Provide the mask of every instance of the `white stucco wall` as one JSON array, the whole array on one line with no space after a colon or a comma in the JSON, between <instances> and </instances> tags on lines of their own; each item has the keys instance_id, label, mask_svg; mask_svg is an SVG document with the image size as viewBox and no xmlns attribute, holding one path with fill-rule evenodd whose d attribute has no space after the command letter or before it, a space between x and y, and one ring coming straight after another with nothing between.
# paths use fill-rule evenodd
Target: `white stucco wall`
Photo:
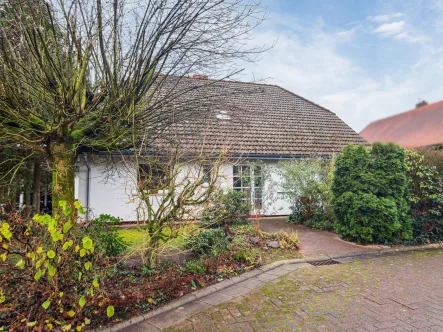
<instances>
[{"instance_id":1,"label":"white stucco wall","mask_svg":"<svg viewBox=\"0 0 443 332\"><path fill-rule=\"evenodd\" d=\"M136 209L137 205L134 201L133 197L136 192L134 179L136 179L136 168L129 166L132 164L117 163L112 165L110 169L105 166L99 161L87 160L91 170L90 175L90 184L89 203L90 219L102 214L108 214L120 218L125 221L136 221ZM76 175L79 179L78 198L86 208L87 204L87 168L83 160L79 162L80 168Z\"/></svg>"},{"instance_id":2,"label":"white stucco wall","mask_svg":"<svg viewBox=\"0 0 443 332\"><path fill-rule=\"evenodd\" d=\"M136 183L137 175L137 167L129 161L114 163L111 169L104 166L102 162L88 159L88 164L90 167L90 193L89 197L90 219L102 214L108 214L120 218L124 221L137 221L137 215ZM279 177L276 171L271 171L271 179L274 184L271 195L267 189L269 184L265 183L264 189L263 202L264 208L262 212L266 215L287 215L291 213L289 202L285 199L278 185ZM88 172L82 155L78 161L79 169L76 175L76 198L82 201L83 205L87 207L87 176ZM222 164L219 170L219 181L220 189L227 190L232 189L233 185L233 164ZM181 178L193 173L192 166L185 166L181 171ZM277 167L277 161L267 161L266 163L271 169ZM160 199L162 195L151 195L154 201Z\"/></svg>"}]
</instances>

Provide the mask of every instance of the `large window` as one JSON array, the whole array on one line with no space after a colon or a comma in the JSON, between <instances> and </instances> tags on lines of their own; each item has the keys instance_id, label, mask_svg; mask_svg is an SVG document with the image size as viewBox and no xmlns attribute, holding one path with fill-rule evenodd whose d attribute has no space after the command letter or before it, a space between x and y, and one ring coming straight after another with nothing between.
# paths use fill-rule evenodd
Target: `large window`
<instances>
[{"instance_id":1,"label":"large window","mask_svg":"<svg viewBox=\"0 0 443 332\"><path fill-rule=\"evenodd\" d=\"M245 195L244 199L248 204L248 205L251 210L260 210L262 207L262 188L263 186L262 171L260 166L237 165L233 167L233 189L238 191L242 191Z\"/></svg>"},{"instance_id":2,"label":"large window","mask_svg":"<svg viewBox=\"0 0 443 332\"><path fill-rule=\"evenodd\" d=\"M165 184L166 180L166 167L163 165L147 163L145 164L139 164L139 186L145 190L149 190L149 192L154 194L158 192Z\"/></svg>"}]
</instances>

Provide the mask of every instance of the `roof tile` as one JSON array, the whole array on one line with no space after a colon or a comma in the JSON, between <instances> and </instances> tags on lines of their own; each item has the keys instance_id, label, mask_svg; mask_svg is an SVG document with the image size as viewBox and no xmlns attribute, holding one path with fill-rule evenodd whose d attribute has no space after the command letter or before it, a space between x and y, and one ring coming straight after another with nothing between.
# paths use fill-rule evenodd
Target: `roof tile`
<instances>
[{"instance_id":1,"label":"roof tile","mask_svg":"<svg viewBox=\"0 0 443 332\"><path fill-rule=\"evenodd\" d=\"M395 143L406 148L413 147L417 147L440 144L443 142L443 100L429 105L419 107L412 110L389 117L373 122L361 131L360 135L364 137L371 144L375 142L391 143Z\"/></svg>"},{"instance_id":2,"label":"roof tile","mask_svg":"<svg viewBox=\"0 0 443 332\"><path fill-rule=\"evenodd\" d=\"M202 149L208 153L216 152L226 146L235 154L298 155L314 154L319 155L329 155L340 152L344 145L355 143L367 144L363 138L332 112L293 93L278 86L272 85L227 81L216 81L196 79L184 79L179 84L194 85L200 87L192 91L193 96L185 95L184 99L198 97L202 102L198 105L202 110L203 116L198 119L188 119L183 122L179 122L172 127L173 133L179 137L182 144L191 149ZM229 119L219 119L216 115L221 113L228 115ZM207 85L202 89L202 83Z\"/></svg>"}]
</instances>

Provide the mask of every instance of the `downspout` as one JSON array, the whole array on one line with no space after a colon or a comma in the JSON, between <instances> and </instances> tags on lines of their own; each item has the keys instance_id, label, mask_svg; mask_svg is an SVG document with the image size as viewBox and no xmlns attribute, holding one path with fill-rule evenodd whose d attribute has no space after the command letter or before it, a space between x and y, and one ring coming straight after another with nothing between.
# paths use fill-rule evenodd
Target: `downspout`
<instances>
[{"instance_id":1,"label":"downspout","mask_svg":"<svg viewBox=\"0 0 443 332\"><path fill-rule=\"evenodd\" d=\"M87 168L87 183L86 202L86 207L87 205L86 213L85 218L86 216L86 220L89 220L89 216L90 200L90 188L91 178L90 180L91 169L89 165L87 159L87 157L84 153L83 155L84 160Z\"/></svg>"}]
</instances>

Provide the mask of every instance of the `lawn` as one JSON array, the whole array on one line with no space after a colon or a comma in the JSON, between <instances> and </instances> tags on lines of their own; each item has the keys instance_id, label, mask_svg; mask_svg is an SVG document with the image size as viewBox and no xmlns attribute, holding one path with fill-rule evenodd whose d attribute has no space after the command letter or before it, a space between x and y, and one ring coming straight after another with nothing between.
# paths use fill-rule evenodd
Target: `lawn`
<instances>
[{"instance_id":1,"label":"lawn","mask_svg":"<svg viewBox=\"0 0 443 332\"><path fill-rule=\"evenodd\" d=\"M120 229L118 232L120 236L122 236L124 240L130 244L130 248L140 248L143 244L143 240L147 233L138 227L134 227L132 228ZM188 224L181 229L179 236L171 240L168 245L171 249L176 248L180 248L185 238L198 230L198 226L194 224ZM164 231L165 235L170 235L170 228Z\"/></svg>"}]
</instances>

